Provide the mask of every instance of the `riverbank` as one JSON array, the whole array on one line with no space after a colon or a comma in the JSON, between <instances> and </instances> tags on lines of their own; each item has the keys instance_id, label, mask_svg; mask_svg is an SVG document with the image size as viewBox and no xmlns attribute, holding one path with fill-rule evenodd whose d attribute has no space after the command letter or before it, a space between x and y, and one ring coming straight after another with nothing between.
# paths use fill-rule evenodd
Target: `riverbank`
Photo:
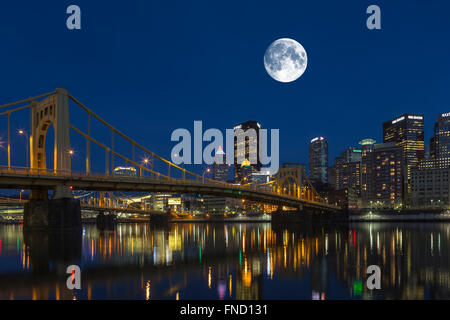
<instances>
[{"instance_id":1,"label":"riverbank","mask_svg":"<svg viewBox=\"0 0 450 320\"><path fill-rule=\"evenodd\" d=\"M404 214L379 214L371 213L363 215L349 215L349 222L393 222L397 221L406 222L410 221L413 222L450 222L450 213L426 213Z\"/></svg>"},{"instance_id":2,"label":"riverbank","mask_svg":"<svg viewBox=\"0 0 450 320\"><path fill-rule=\"evenodd\" d=\"M256 216L254 217L250 216L228 217L216 217L202 218L204 217L198 218L174 218L169 221L172 223L201 223L199 222L206 223L228 223L239 222L239 223L243 222L248 223L271 222L271 215L265 215L263 216Z\"/></svg>"}]
</instances>

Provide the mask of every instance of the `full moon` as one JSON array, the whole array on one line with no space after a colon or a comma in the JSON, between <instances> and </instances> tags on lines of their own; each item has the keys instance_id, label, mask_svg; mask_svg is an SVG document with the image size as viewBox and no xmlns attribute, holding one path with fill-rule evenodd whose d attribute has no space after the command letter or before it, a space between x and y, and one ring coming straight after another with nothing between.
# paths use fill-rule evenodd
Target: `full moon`
<instances>
[{"instance_id":1,"label":"full moon","mask_svg":"<svg viewBox=\"0 0 450 320\"><path fill-rule=\"evenodd\" d=\"M264 62L265 68L269 75L274 79L281 82L292 82L299 78L304 72L307 66L307 55L305 50L301 44L292 39L287 38L283 38L275 41L269 46L264 55Z\"/></svg>"}]
</instances>

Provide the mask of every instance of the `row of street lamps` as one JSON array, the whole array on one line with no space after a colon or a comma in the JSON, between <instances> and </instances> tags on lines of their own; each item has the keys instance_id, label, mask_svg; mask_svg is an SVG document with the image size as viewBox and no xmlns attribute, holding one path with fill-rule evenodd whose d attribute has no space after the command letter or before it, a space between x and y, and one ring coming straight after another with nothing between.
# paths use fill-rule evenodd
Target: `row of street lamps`
<instances>
[{"instance_id":1,"label":"row of street lamps","mask_svg":"<svg viewBox=\"0 0 450 320\"><path fill-rule=\"evenodd\" d=\"M19 135L24 136L25 136L26 140L26 166L30 168L30 154L29 141L30 137L27 131L23 129L20 129L17 131ZM146 167L149 163L150 165L150 159L147 157L142 160L142 165ZM203 181L205 177L206 172L207 173L211 173L211 168L207 168L203 171L202 175ZM74 150L70 149L68 152L71 158L74 154ZM142 167L140 170L140 175L143 176L144 174ZM183 162L182 167L184 170L184 164ZM0 147L2 143L2 141L1 140L0 143Z\"/></svg>"},{"instance_id":2,"label":"row of street lamps","mask_svg":"<svg viewBox=\"0 0 450 320\"><path fill-rule=\"evenodd\" d=\"M29 149L30 139L29 135L27 131L23 129L18 129L18 134L26 137L26 165L28 169L30 166L30 151ZM74 154L74 150L70 149L68 152L70 156L73 156ZM2 140L1 142L0 140L0 147L3 143Z\"/></svg>"}]
</instances>

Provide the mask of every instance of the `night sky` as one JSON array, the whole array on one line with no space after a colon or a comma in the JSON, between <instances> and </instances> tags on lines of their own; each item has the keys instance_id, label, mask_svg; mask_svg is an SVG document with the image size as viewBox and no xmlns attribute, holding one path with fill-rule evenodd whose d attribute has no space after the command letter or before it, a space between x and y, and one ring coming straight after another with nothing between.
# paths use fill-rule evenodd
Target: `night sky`
<instances>
[{"instance_id":1,"label":"night sky","mask_svg":"<svg viewBox=\"0 0 450 320\"><path fill-rule=\"evenodd\" d=\"M363 137L382 141L382 122L406 112L425 114L426 145L438 113L450 112L450 1L282 1L131 1L21 1L3 1L0 5L0 104L28 97L63 87L109 122L158 154L168 158L175 143L170 141L171 132L179 127L193 131L193 120L202 120L204 128L226 129L246 120L257 120L267 129L280 128L280 161L307 162L309 140L318 135L326 137L329 143L330 163L345 148L356 145ZM274 80L266 73L263 62L264 51L276 38L293 38L304 46L308 55L308 67L302 77L291 83L281 83ZM72 4L81 6L82 29L73 31L66 29L66 7ZM367 30L366 25L366 7L376 3L381 9L381 30ZM28 126L28 115L24 112L13 120L13 126ZM3 116L0 120L0 137L6 138L6 122ZM0 153L3 165L5 157L3 148ZM13 143L20 143L20 137L13 137ZM82 121L76 113L72 121Z\"/></svg>"}]
</instances>

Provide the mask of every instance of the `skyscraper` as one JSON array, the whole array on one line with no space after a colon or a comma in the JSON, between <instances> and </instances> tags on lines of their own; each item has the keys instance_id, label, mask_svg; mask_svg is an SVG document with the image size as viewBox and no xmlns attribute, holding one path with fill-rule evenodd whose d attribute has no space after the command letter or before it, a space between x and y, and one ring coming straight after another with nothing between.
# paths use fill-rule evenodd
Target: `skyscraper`
<instances>
[{"instance_id":1,"label":"skyscraper","mask_svg":"<svg viewBox=\"0 0 450 320\"><path fill-rule=\"evenodd\" d=\"M405 167L404 177L405 179L405 185L409 191L409 182L411 168L418 166L420 160L424 159L425 152L424 151L424 117L420 114L405 114L392 120L383 123L383 142L386 143L393 142L402 148Z\"/></svg>"},{"instance_id":2,"label":"skyscraper","mask_svg":"<svg viewBox=\"0 0 450 320\"><path fill-rule=\"evenodd\" d=\"M350 148L343 150L340 157L335 158L334 165L330 167L329 178L329 182L333 189L337 190L341 190L350 187L354 189L357 195L361 194L360 193L361 185L361 155L362 153L360 149Z\"/></svg>"},{"instance_id":3,"label":"skyscraper","mask_svg":"<svg viewBox=\"0 0 450 320\"><path fill-rule=\"evenodd\" d=\"M418 168L411 169L411 205L415 207L432 206L446 207L450 202L449 183L450 155L450 112L439 114L437 121L434 126L434 134L430 141L430 154L428 158L420 161Z\"/></svg>"},{"instance_id":4,"label":"skyscraper","mask_svg":"<svg viewBox=\"0 0 450 320\"><path fill-rule=\"evenodd\" d=\"M312 139L309 148L309 178L311 182L315 185L322 184L326 184L328 181L328 145L326 139L323 137L317 137Z\"/></svg>"},{"instance_id":5,"label":"skyscraper","mask_svg":"<svg viewBox=\"0 0 450 320\"><path fill-rule=\"evenodd\" d=\"M259 154L259 130L261 129L261 125L256 121L251 120L243 123L239 124L234 127L234 156L235 178L235 183L240 183L249 182L251 173L255 171L259 172L262 166Z\"/></svg>"},{"instance_id":6,"label":"skyscraper","mask_svg":"<svg viewBox=\"0 0 450 320\"><path fill-rule=\"evenodd\" d=\"M430 157L433 161L433 168L445 168L450 167L450 112L447 113L439 114L438 119L434 126L434 134L430 141Z\"/></svg>"},{"instance_id":7,"label":"skyscraper","mask_svg":"<svg viewBox=\"0 0 450 320\"><path fill-rule=\"evenodd\" d=\"M404 169L403 150L401 146L397 146L394 142L379 144L375 144L375 141L371 139L366 139L360 142L362 149L362 170L361 179L362 183L361 194L364 207L380 207L395 208L402 205L404 194L404 181L403 177Z\"/></svg>"},{"instance_id":8,"label":"skyscraper","mask_svg":"<svg viewBox=\"0 0 450 320\"><path fill-rule=\"evenodd\" d=\"M226 182L228 179L228 165L226 162L226 156L221 146L220 145L215 155L213 166L213 180Z\"/></svg>"}]
</instances>

